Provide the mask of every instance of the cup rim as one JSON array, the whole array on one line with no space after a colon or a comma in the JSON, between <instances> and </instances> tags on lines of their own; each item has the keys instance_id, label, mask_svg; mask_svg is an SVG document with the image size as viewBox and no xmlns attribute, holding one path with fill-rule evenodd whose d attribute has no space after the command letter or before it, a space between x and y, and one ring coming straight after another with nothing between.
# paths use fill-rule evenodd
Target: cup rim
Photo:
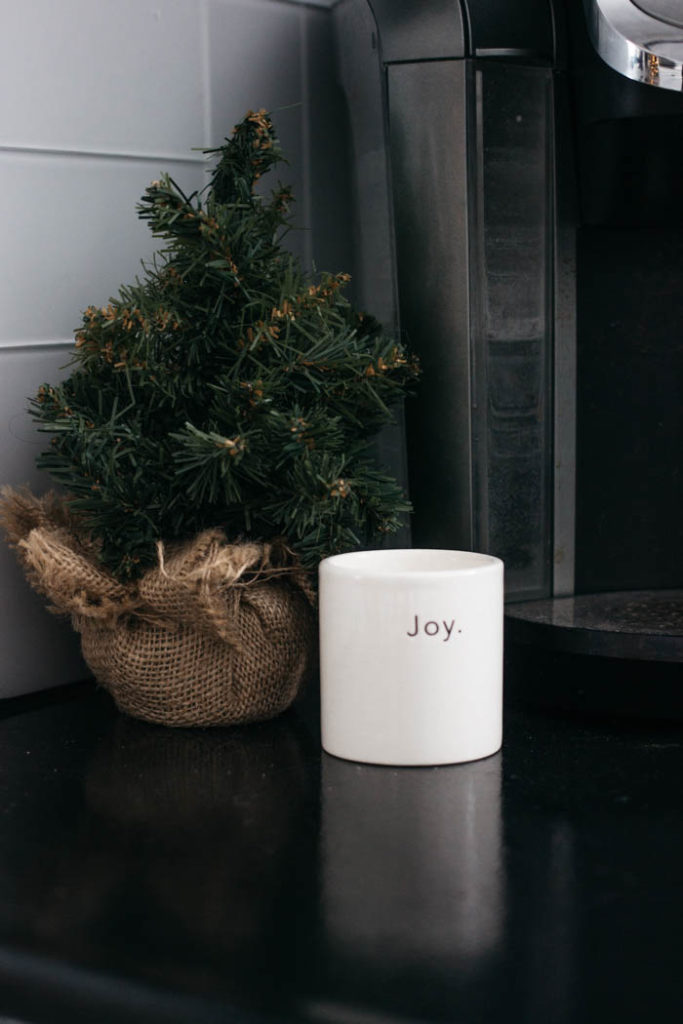
<instances>
[{"instance_id":1,"label":"cup rim","mask_svg":"<svg viewBox=\"0 0 683 1024\"><path fill-rule=\"evenodd\" d=\"M501 558L484 553L453 549L421 548L369 549L329 556L320 562L319 572L323 573L329 570L362 579L375 578L403 578L413 581L420 578L434 580L450 576L473 575L505 567ZM443 565L438 564L439 558L443 560ZM420 565L421 558L424 564Z\"/></svg>"}]
</instances>

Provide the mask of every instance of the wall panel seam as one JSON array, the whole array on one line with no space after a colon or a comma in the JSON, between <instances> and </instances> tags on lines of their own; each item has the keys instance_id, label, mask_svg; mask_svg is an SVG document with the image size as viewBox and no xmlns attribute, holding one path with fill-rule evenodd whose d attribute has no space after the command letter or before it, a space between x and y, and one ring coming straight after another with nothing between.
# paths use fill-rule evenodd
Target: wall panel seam
<instances>
[{"instance_id":1,"label":"wall panel seam","mask_svg":"<svg viewBox=\"0 0 683 1024\"><path fill-rule=\"evenodd\" d=\"M68 148L55 148L47 146L35 146L6 144L0 144L0 153L36 156L50 158L57 156L64 157L78 157L146 162L159 161L179 163L202 164L206 163L206 157L202 154L145 153L141 152L127 151Z\"/></svg>"},{"instance_id":2,"label":"wall panel seam","mask_svg":"<svg viewBox=\"0 0 683 1024\"><path fill-rule=\"evenodd\" d=\"M15 351L19 350L48 348L73 347L74 343L73 338L61 338L59 339L35 339L13 340L6 340L0 339L0 352L5 351Z\"/></svg>"}]
</instances>

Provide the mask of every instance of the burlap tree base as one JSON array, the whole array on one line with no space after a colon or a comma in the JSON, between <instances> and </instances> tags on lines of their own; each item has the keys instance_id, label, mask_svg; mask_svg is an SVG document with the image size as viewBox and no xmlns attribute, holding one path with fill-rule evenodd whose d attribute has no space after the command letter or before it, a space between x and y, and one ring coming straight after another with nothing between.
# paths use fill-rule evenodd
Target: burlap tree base
<instances>
[{"instance_id":1,"label":"burlap tree base","mask_svg":"<svg viewBox=\"0 0 683 1024\"><path fill-rule=\"evenodd\" d=\"M136 581L124 585L98 566L96 548L83 536L63 501L50 494L40 500L26 491L5 490L0 501L0 519L33 587L49 599L53 612L70 615L74 628L80 631L84 658L98 682L108 690L121 710L143 720L174 726L228 725L272 718L291 705L312 665L316 640L313 597L309 579L283 546L251 543L229 544L221 530L208 530L183 545L158 545L158 564Z\"/></svg>"}]
</instances>

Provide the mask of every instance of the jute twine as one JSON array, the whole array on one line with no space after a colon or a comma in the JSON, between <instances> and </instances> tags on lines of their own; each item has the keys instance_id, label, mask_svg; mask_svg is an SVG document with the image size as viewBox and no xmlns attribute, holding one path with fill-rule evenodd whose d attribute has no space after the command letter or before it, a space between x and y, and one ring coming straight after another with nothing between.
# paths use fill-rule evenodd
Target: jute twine
<instances>
[{"instance_id":1,"label":"jute twine","mask_svg":"<svg viewBox=\"0 0 683 1024\"><path fill-rule=\"evenodd\" d=\"M33 587L49 599L51 611L70 615L73 626L80 632L83 655L95 678L111 693L119 709L139 719L174 726L228 725L272 718L292 704L312 664L315 644L315 622L311 581L284 545L261 543L229 543L221 530L206 530L191 541L174 545L158 544L158 561L138 580L124 585L97 564L97 548L82 530L63 499L51 494L39 499L27 490L4 489L0 498L0 522Z\"/></svg>"}]
</instances>

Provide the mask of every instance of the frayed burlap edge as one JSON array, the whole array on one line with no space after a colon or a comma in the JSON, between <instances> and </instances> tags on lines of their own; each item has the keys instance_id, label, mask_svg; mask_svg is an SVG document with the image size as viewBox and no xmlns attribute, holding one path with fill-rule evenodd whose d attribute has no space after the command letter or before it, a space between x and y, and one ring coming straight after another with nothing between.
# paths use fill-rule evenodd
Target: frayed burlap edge
<instances>
[{"instance_id":1,"label":"frayed burlap edge","mask_svg":"<svg viewBox=\"0 0 683 1024\"><path fill-rule=\"evenodd\" d=\"M84 658L100 683L110 691L120 709L140 718L173 726L233 724L273 717L291 705L314 660L315 640L312 581L283 543L229 542L221 530L206 530L189 542L158 546L157 563L138 580L124 585L97 564L97 550L64 499L51 493L39 499L28 490L4 488L0 495L0 521L31 585L49 601L52 612L70 615L73 626L81 633Z\"/></svg>"}]
</instances>

